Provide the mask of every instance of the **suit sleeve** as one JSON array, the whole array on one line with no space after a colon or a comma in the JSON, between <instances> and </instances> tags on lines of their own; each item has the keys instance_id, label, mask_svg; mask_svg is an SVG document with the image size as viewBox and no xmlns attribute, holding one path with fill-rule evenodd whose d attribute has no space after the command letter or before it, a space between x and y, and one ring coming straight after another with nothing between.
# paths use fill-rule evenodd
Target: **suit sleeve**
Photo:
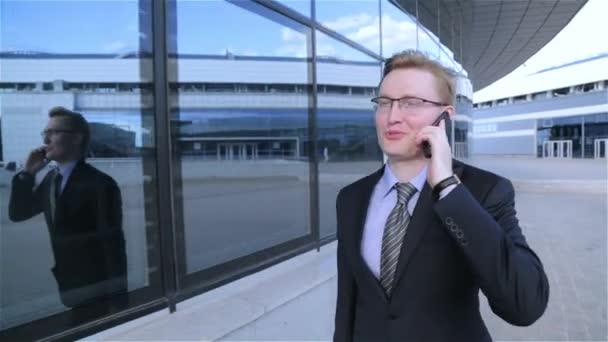
<instances>
[{"instance_id":1,"label":"suit sleeve","mask_svg":"<svg viewBox=\"0 0 608 342\"><path fill-rule=\"evenodd\" d=\"M114 180L109 179L98 193L97 204L97 219L98 225L97 234L99 234L103 251L105 265L105 270L109 280L108 285L110 287L109 292L124 292L127 288L127 266L125 242L122 224L123 217L122 208L122 200L120 190Z\"/></svg>"},{"instance_id":2,"label":"suit sleeve","mask_svg":"<svg viewBox=\"0 0 608 342\"><path fill-rule=\"evenodd\" d=\"M35 180L33 175L22 173L18 173L12 178L11 191L9 202L9 219L14 222L24 221L42 212L43 208L42 200L43 200L41 185L34 190ZM24 175L22 179L19 175ZM48 181L46 177L44 181Z\"/></svg>"},{"instance_id":3,"label":"suit sleeve","mask_svg":"<svg viewBox=\"0 0 608 342\"><path fill-rule=\"evenodd\" d=\"M481 202L477 201L463 183L456 187L444 198L435 204L435 209L447 230L454 238L462 250L477 278L479 286L488 299L492 311L506 321L514 325L523 326L531 325L542 315L546 308L549 295L549 284L540 259L527 244L517 219L514 204L514 190L510 181L501 178L489 191Z\"/></svg>"},{"instance_id":4,"label":"suit sleeve","mask_svg":"<svg viewBox=\"0 0 608 342\"><path fill-rule=\"evenodd\" d=\"M333 341L352 341L353 337L353 329L355 314L356 295L357 291L353 273L350 267L344 251L344 228L341 223L341 218L344 214L342 206L342 191L338 196L336 205L337 217L337 292L335 320L335 327Z\"/></svg>"}]
</instances>

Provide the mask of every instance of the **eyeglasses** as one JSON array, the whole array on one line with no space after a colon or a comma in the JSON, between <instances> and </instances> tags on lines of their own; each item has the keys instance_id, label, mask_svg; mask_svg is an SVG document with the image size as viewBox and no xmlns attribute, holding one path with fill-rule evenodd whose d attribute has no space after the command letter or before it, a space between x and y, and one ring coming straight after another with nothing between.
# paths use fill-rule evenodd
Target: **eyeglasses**
<instances>
[{"instance_id":1,"label":"eyeglasses","mask_svg":"<svg viewBox=\"0 0 608 342\"><path fill-rule=\"evenodd\" d=\"M438 102L415 97L406 97L395 99L387 97L377 97L370 100L374 103L375 110L379 112L385 112L390 110L394 101L397 101L399 110L413 109L417 109L425 107L436 106L447 106L448 104Z\"/></svg>"},{"instance_id":2,"label":"eyeglasses","mask_svg":"<svg viewBox=\"0 0 608 342\"><path fill-rule=\"evenodd\" d=\"M73 130L59 129L45 129L40 133L42 137L44 137L58 134L59 133L74 133L74 131Z\"/></svg>"}]
</instances>

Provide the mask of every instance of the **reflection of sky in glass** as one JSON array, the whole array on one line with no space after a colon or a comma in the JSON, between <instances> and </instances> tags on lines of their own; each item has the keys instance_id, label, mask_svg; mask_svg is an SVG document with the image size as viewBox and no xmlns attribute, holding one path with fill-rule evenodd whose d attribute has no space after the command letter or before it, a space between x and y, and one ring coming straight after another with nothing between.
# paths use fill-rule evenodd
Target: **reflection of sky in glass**
<instances>
[{"instance_id":1,"label":"reflection of sky in glass","mask_svg":"<svg viewBox=\"0 0 608 342\"><path fill-rule=\"evenodd\" d=\"M418 31L418 44L416 41L416 26L415 19L401 11L387 0L384 0L382 4L383 17L382 17L383 51L384 57L389 57L393 54L406 49L416 48L417 43L419 50L429 54L429 56L440 59L441 63L457 71L463 71L461 65L453 60L453 52L440 42L438 47L438 40L436 36L425 29L421 27Z\"/></svg>"},{"instance_id":2,"label":"reflection of sky in glass","mask_svg":"<svg viewBox=\"0 0 608 342\"><path fill-rule=\"evenodd\" d=\"M278 2L308 17L310 17L311 4L310 0L275 0Z\"/></svg>"},{"instance_id":3,"label":"reflection of sky in glass","mask_svg":"<svg viewBox=\"0 0 608 342\"><path fill-rule=\"evenodd\" d=\"M331 57L351 61L376 61L373 58L341 42L336 40L317 30L316 35L317 43L316 52L317 57Z\"/></svg>"},{"instance_id":4,"label":"reflection of sky in glass","mask_svg":"<svg viewBox=\"0 0 608 342\"><path fill-rule=\"evenodd\" d=\"M121 53L137 51L139 47L139 5L137 0L111 1L51 1L29 0L1 0L0 5L0 51L33 51L57 53Z\"/></svg>"},{"instance_id":5,"label":"reflection of sky in glass","mask_svg":"<svg viewBox=\"0 0 608 342\"><path fill-rule=\"evenodd\" d=\"M398 52L408 49L416 49L416 24L408 15L402 12L392 4L386 0L382 4L382 25L383 53L384 57L389 57Z\"/></svg>"},{"instance_id":6,"label":"reflection of sky in glass","mask_svg":"<svg viewBox=\"0 0 608 342\"><path fill-rule=\"evenodd\" d=\"M360 44L375 53L379 53L379 14L378 2L375 0L361 0L359 1L317 1L315 5L316 7L316 19L323 25L335 31Z\"/></svg>"},{"instance_id":7,"label":"reflection of sky in glass","mask_svg":"<svg viewBox=\"0 0 608 342\"><path fill-rule=\"evenodd\" d=\"M140 48L139 18L140 8L149 1L127 0L113 1L105 0L71 1L67 0L1 0L0 5L0 51L36 51L58 53L99 53L118 54L136 51ZM169 19L176 20L178 52L184 54L197 54L263 56L307 57L308 52L306 33L307 29L291 20L274 15L251 2L242 2L249 10L225 1L191 1L181 0L176 2L177 16ZM320 1L316 3L318 21L375 52L379 52L378 7L375 0L355 1ZM387 0L383 0L383 52L386 57L398 51L414 47L416 43L415 23ZM336 57L344 60L369 61L369 57L346 45L319 34L318 56ZM310 6L309 0L280 0L281 3L299 12L308 13ZM418 41L422 51L430 51L437 55L433 42L423 33Z\"/></svg>"},{"instance_id":8,"label":"reflection of sky in glass","mask_svg":"<svg viewBox=\"0 0 608 342\"><path fill-rule=\"evenodd\" d=\"M177 6L177 40L178 54L200 54L223 55L228 53L245 56L276 56L305 57L307 53L305 32L303 27L288 19L282 19L275 15L272 19L281 20L293 28L288 27L269 19L224 1L178 1ZM300 31L293 30L299 26Z\"/></svg>"},{"instance_id":9,"label":"reflection of sky in glass","mask_svg":"<svg viewBox=\"0 0 608 342\"><path fill-rule=\"evenodd\" d=\"M426 53L431 57L438 58L439 48L437 44L423 29L419 30L418 49Z\"/></svg>"}]
</instances>

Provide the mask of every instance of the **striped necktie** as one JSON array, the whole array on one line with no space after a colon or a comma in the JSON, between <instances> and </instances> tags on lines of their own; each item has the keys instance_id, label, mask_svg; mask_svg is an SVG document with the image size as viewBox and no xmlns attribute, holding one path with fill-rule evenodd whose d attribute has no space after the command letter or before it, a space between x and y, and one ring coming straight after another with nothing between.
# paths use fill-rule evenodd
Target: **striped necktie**
<instances>
[{"instance_id":1,"label":"striped necktie","mask_svg":"<svg viewBox=\"0 0 608 342\"><path fill-rule=\"evenodd\" d=\"M418 190L410 183L397 183L394 187L397 192L397 203L388 216L383 235L381 256L380 281L388 296L390 297L392 290L396 268L401 248L408 224L410 220L410 216L407 207L407 203Z\"/></svg>"}]
</instances>

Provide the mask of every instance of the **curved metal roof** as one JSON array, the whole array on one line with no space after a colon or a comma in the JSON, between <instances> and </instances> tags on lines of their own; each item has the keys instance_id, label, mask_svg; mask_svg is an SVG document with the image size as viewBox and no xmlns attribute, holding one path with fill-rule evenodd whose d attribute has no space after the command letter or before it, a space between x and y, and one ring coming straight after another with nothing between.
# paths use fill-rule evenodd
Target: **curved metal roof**
<instances>
[{"instance_id":1,"label":"curved metal roof","mask_svg":"<svg viewBox=\"0 0 608 342\"><path fill-rule=\"evenodd\" d=\"M493 0L395 0L402 8L412 14L417 14L421 23L440 39L441 43L451 49L455 58L466 69L475 89L478 90L505 76L529 59L567 25L574 16L585 4L588 0L570 1L547 0L543 1Z\"/></svg>"}]
</instances>

